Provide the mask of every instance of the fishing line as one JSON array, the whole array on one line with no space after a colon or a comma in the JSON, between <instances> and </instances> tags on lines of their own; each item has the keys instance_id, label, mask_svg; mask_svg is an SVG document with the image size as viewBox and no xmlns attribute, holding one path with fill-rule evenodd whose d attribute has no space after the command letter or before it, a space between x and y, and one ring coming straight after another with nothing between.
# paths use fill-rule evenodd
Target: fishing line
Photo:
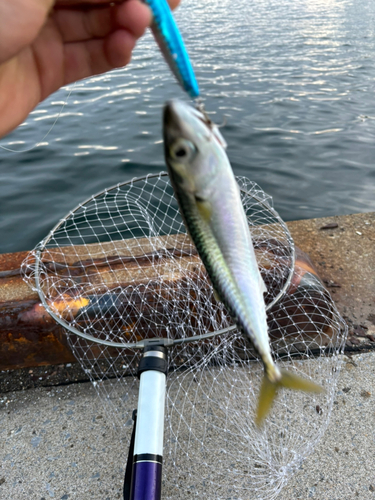
<instances>
[{"instance_id":1,"label":"fishing line","mask_svg":"<svg viewBox=\"0 0 375 500\"><path fill-rule=\"evenodd\" d=\"M54 127L61 115L64 108L68 103L71 94L75 87L77 82L74 82L69 92L65 102L63 103L59 112L53 123L50 127L46 134L42 137L42 139L30 147L22 150L15 150L7 147L0 144L0 148L6 151L17 154L18 153L23 153L28 152L34 149L43 143Z\"/></svg>"}]
</instances>

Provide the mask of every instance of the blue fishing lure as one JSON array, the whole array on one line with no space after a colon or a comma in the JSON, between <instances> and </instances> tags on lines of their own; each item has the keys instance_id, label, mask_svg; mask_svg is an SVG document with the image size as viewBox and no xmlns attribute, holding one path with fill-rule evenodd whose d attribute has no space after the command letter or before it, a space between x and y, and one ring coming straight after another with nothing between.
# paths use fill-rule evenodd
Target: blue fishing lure
<instances>
[{"instance_id":1,"label":"blue fishing lure","mask_svg":"<svg viewBox=\"0 0 375 500\"><path fill-rule=\"evenodd\" d=\"M153 22L151 28L161 51L171 70L182 87L192 99L198 97L200 93L198 84L186 49L181 35L168 4L166 0L143 0L151 9L153 16Z\"/></svg>"}]
</instances>

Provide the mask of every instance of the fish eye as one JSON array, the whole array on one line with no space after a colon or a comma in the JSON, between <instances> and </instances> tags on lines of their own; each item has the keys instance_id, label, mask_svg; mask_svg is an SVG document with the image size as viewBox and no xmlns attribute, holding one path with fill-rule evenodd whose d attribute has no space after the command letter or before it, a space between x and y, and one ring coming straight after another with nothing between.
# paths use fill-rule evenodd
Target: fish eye
<instances>
[{"instance_id":1,"label":"fish eye","mask_svg":"<svg viewBox=\"0 0 375 500\"><path fill-rule=\"evenodd\" d=\"M183 139L180 139L174 142L170 148L170 153L173 159L181 161L189 161L193 155L196 149L194 144L187 140Z\"/></svg>"}]
</instances>

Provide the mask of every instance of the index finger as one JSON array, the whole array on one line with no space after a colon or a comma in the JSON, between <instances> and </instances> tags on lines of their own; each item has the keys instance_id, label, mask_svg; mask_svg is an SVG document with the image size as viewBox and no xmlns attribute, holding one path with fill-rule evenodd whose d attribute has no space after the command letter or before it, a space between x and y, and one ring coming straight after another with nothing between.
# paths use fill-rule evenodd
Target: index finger
<instances>
[{"instance_id":1,"label":"index finger","mask_svg":"<svg viewBox=\"0 0 375 500\"><path fill-rule=\"evenodd\" d=\"M114 4L120 4L125 2L127 0L55 0L55 7L59 8L60 7L89 7L90 5L95 6L107 5ZM176 8L179 4L181 0L167 0L172 10Z\"/></svg>"}]
</instances>

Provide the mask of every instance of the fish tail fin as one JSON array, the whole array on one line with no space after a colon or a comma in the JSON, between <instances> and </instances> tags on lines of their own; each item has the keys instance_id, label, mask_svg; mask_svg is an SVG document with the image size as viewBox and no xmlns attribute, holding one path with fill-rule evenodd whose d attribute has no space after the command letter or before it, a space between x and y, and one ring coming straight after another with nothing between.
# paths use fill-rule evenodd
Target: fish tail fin
<instances>
[{"instance_id":1,"label":"fish tail fin","mask_svg":"<svg viewBox=\"0 0 375 500\"><path fill-rule=\"evenodd\" d=\"M263 379L260 391L257 410L255 421L256 425L259 427L270 410L273 402L275 398L279 387L277 382L272 382L265 372Z\"/></svg>"},{"instance_id":2,"label":"fish tail fin","mask_svg":"<svg viewBox=\"0 0 375 500\"><path fill-rule=\"evenodd\" d=\"M270 410L278 391L281 387L308 392L320 393L323 392L323 388L319 385L311 381L284 370L280 370L281 377L276 381L272 381L266 372L265 372L260 391L258 405L255 422L258 427L260 425Z\"/></svg>"}]
</instances>

